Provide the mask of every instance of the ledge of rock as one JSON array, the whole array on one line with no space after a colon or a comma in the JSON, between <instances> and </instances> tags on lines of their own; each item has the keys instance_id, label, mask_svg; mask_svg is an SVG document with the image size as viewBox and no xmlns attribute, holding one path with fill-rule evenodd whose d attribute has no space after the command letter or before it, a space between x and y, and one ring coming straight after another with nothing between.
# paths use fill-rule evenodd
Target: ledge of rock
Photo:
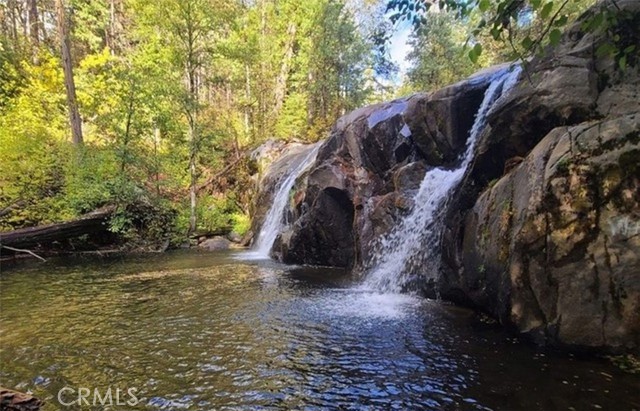
<instances>
[{"instance_id":1,"label":"ledge of rock","mask_svg":"<svg viewBox=\"0 0 640 411\"><path fill-rule=\"evenodd\" d=\"M2 387L0 387L0 409L8 411L39 411L44 404L44 402L29 394L24 393L12 390Z\"/></svg>"}]
</instances>

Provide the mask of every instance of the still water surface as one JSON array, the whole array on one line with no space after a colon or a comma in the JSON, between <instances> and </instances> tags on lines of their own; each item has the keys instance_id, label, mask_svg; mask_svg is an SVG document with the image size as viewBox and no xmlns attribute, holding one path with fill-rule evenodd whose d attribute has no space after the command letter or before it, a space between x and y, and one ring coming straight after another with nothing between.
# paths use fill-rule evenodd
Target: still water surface
<instances>
[{"instance_id":1,"label":"still water surface","mask_svg":"<svg viewBox=\"0 0 640 411\"><path fill-rule=\"evenodd\" d=\"M245 261L230 253L182 252L142 257L61 260L40 264L3 265L0 277L0 385L30 391L47 401L46 410L75 409L59 405L56 394L64 387L137 389L136 397L142 401L134 407L87 407L83 409L197 410L326 409L541 410L640 409L640 378L620 372L607 362L544 352L522 343L468 311L437 302L401 295L382 295L358 290L346 273L321 268L287 267L268 261Z\"/></svg>"}]
</instances>

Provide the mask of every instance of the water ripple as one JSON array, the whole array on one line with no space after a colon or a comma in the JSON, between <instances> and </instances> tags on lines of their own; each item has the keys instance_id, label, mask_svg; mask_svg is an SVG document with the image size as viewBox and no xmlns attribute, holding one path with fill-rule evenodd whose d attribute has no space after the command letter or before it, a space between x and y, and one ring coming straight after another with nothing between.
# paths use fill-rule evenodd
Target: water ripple
<instances>
[{"instance_id":1,"label":"water ripple","mask_svg":"<svg viewBox=\"0 0 640 411\"><path fill-rule=\"evenodd\" d=\"M349 287L349 280L325 269L283 267L272 262L242 263L227 255L182 253L145 259L107 260L69 264L63 262L16 268L0 275L2 367L0 373L2 384L29 391L48 400L46 411L59 409L55 395L62 387L137 388L142 402L131 409L241 410L408 409L456 410L517 409L586 409L595 404L604 408L627 409L640 408L636 398L637 380L620 374L603 363L541 354L512 340L495 328L479 327L470 312L408 295L378 293ZM601 372L617 378L604 379Z\"/></svg>"}]
</instances>

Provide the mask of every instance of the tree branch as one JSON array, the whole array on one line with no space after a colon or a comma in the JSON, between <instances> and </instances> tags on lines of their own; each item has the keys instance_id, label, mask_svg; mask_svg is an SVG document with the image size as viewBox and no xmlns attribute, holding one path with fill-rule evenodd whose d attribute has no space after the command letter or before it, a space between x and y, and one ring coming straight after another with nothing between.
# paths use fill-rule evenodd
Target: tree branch
<instances>
[{"instance_id":1,"label":"tree branch","mask_svg":"<svg viewBox=\"0 0 640 411\"><path fill-rule=\"evenodd\" d=\"M234 168L244 159L244 155L241 155L234 161L227 166L222 170L211 177L205 182L198 187L197 190L199 192L214 182L214 181L222 176L227 173ZM245 154L247 153L242 153Z\"/></svg>"},{"instance_id":2,"label":"tree branch","mask_svg":"<svg viewBox=\"0 0 640 411\"><path fill-rule=\"evenodd\" d=\"M31 255L36 258L40 259L41 261L46 262L47 260L33 252L29 250L25 249L20 249L3 245L0 247L7 249L11 251L18 252L27 253Z\"/></svg>"}]
</instances>

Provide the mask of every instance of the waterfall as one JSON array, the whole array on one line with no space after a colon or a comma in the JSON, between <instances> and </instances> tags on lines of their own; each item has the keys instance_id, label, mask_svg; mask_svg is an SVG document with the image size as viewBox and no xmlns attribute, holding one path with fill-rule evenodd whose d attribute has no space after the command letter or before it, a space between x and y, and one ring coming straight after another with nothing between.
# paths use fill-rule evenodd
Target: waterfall
<instances>
[{"instance_id":1,"label":"waterfall","mask_svg":"<svg viewBox=\"0 0 640 411\"><path fill-rule=\"evenodd\" d=\"M386 292L400 292L413 275L412 270L418 267L424 270L424 263L435 262L434 251L438 249L441 230L439 216L445 202L452 190L459 184L472 160L477 139L486 126L487 116L496 101L505 94L516 84L521 68L517 66L512 68L505 68L491 74L490 84L479 107L467 141L466 149L456 169L435 168L427 172L414 199L414 208L391 232L379 240L376 254L371 262L363 286L368 289Z\"/></svg>"},{"instance_id":2,"label":"waterfall","mask_svg":"<svg viewBox=\"0 0 640 411\"><path fill-rule=\"evenodd\" d=\"M285 216L286 208L289 203L289 198L290 192L294 185L296 180L307 168L315 159L321 143L316 143L307 154L297 161L294 161L287 173L282 177L276 186L272 204L266 215L256 242L254 248L254 255L265 258L269 258L269 254L274 243L278 235L286 226Z\"/></svg>"}]
</instances>

